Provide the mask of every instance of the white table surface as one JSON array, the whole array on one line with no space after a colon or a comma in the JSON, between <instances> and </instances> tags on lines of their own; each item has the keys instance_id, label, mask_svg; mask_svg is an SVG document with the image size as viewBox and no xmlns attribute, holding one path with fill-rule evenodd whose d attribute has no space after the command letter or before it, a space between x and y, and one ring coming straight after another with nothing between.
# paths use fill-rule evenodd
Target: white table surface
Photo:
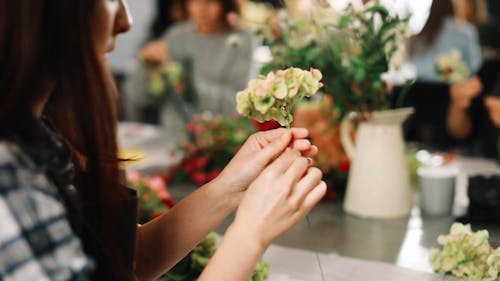
<instances>
[{"instance_id":1,"label":"white table surface","mask_svg":"<svg viewBox=\"0 0 500 281\"><path fill-rule=\"evenodd\" d=\"M322 203L316 207L310 215L312 227L302 223L275 241L263 256L271 265L271 275L268 281L322 281L316 255L318 251L324 273L324 280L347 281L371 280L376 281L399 281L456 280L448 276L444 277L433 273L428 260L430 248L436 246L437 235L446 233L453 221L453 217L440 217L436 218L421 216L417 203L408 218L393 220L369 220L353 217L344 213L340 203ZM149 172L161 171L180 161L180 155L172 156L170 152L177 144L167 142L169 137L155 126L127 122L119 124L119 145L121 149L139 150L146 154L146 159L128 166L127 169ZM454 164L459 168L455 202L454 215L462 215L468 207L467 189L467 176L479 174L500 174L500 169L493 160L459 157ZM178 199L193 191L195 187L185 187L179 188L171 187L169 192L181 194ZM490 238L493 243L500 243L500 230L496 227ZM221 234L230 222L230 218L217 229Z\"/></svg>"},{"instance_id":2,"label":"white table surface","mask_svg":"<svg viewBox=\"0 0 500 281\"><path fill-rule=\"evenodd\" d=\"M432 281L443 280L447 281L458 280L449 276L444 276L405 268L384 262L370 261L354 258L345 257L335 254L319 254L320 259L324 274L324 280L333 281ZM271 246L264 255L265 260L269 262L271 266L271 273L268 281L323 281L322 278L316 255L314 252L273 245Z\"/></svg>"}]
</instances>

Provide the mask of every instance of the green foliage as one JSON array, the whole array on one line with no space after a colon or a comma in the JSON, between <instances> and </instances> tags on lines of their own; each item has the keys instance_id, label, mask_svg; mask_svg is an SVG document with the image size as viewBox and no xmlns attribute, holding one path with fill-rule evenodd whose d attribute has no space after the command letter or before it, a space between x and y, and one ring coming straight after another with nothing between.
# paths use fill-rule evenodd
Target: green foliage
<instances>
[{"instance_id":1,"label":"green foliage","mask_svg":"<svg viewBox=\"0 0 500 281\"><path fill-rule=\"evenodd\" d=\"M180 262L165 275L165 280L170 281L182 281L193 280L199 276L210 260L216 250L219 237L216 233L212 232L207 235L207 237L199 244Z\"/></svg>"},{"instance_id":2,"label":"green foliage","mask_svg":"<svg viewBox=\"0 0 500 281\"><path fill-rule=\"evenodd\" d=\"M204 240L193 249L188 256L187 256L165 275L165 281L187 281L194 280L201 274L203 270L208 264L211 258L215 252L220 238L215 232L210 232ZM256 266L250 281L264 281L268 279L270 267L268 263L261 259Z\"/></svg>"},{"instance_id":3,"label":"green foliage","mask_svg":"<svg viewBox=\"0 0 500 281\"><path fill-rule=\"evenodd\" d=\"M239 117L224 117L220 116L212 117L197 115L186 125L186 133L188 136L188 140L180 145L178 152L182 154L183 158L179 164L172 167L167 171L167 178L171 181L184 181L188 179L198 185L204 184L215 178L230 161L237 151L250 135L256 131L255 127L251 123L247 118Z\"/></svg>"},{"instance_id":4,"label":"green foliage","mask_svg":"<svg viewBox=\"0 0 500 281\"><path fill-rule=\"evenodd\" d=\"M187 125L187 132L189 136L189 142L182 144L182 151L188 155L199 153L213 161L213 166L221 169L225 167L250 135L256 131L254 127L247 118L237 117L226 117L218 116L211 118L207 118L200 115L194 117L192 121Z\"/></svg>"},{"instance_id":5,"label":"green foliage","mask_svg":"<svg viewBox=\"0 0 500 281\"><path fill-rule=\"evenodd\" d=\"M274 59L262 68L262 73L265 74L273 70L291 67L298 67L303 69L316 68L323 72L324 91L333 96L335 104L341 111L342 115L349 111L366 111L384 109L389 106L389 97L387 88L380 75L388 70L389 62L396 52L400 43L407 32L408 18L402 18L396 15L392 15L383 5L377 3L373 6L367 7L359 11L350 6L340 15L334 23L325 23L314 14L301 19L282 18L281 31L278 37L266 38L265 42L270 48ZM297 37L304 38L297 45ZM335 17L334 12L329 17Z\"/></svg>"},{"instance_id":6,"label":"green foliage","mask_svg":"<svg viewBox=\"0 0 500 281\"><path fill-rule=\"evenodd\" d=\"M143 176L136 172L131 172L127 174L127 185L131 188L137 191L138 199L139 197L138 207L139 223L145 223L153 219L157 216L169 210L169 204L173 207L174 202L167 190L167 188L162 178L158 176Z\"/></svg>"},{"instance_id":7,"label":"green foliage","mask_svg":"<svg viewBox=\"0 0 500 281\"><path fill-rule=\"evenodd\" d=\"M270 265L266 262L264 260L260 260L255 269L251 278L251 281L265 281L269 277Z\"/></svg>"}]
</instances>

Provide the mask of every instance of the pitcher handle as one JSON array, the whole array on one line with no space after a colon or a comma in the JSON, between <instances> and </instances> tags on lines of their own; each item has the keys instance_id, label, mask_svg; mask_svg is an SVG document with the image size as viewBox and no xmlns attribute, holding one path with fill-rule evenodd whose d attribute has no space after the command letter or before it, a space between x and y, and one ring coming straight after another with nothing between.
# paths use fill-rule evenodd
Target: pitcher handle
<instances>
[{"instance_id":1,"label":"pitcher handle","mask_svg":"<svg viewBox=\"0 0 500 281\"><path fill-rule=\"evenodd\" d=\"M353 160L354 156L355 146L351 137L350 131L351 133L353 126L353 119L358 115L354 112L352 112L344 116L340 125L340 134L341 142L347 155L351 161Z\"/></svg>"}]
</instances>

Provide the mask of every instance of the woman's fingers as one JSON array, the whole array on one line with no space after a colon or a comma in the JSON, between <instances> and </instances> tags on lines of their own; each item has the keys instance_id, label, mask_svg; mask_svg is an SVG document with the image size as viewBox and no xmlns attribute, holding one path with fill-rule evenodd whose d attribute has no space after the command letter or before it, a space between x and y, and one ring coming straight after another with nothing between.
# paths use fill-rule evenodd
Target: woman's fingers
<instances>
[{"instance_id":1,"label":"woman's fingers","mask_svg":"<svg viewBox=\"0 0 500 281\"><path fill-rule=\"evenodd\" d=\"M257 160L257 162L264 166L268 164L286 149L291 140L292 136L290 132L285 131L281 133L279 138L274 139L271 143L266 145L259 151L257 151L255 156ZM258 135L255 136L258 137Z\"/></svg>"},{"instance_id":2,"label":"woman's fingers","mask_svg":"<svg viewBox=\"0 0 500 281\"><path fill-rule=\"evenodd\" d=\"M300 139L307 138L309 135L309 131L307 129L303 128L293 128L291 129L294 139Z\"/></svg>"},{"instance_id":3,"label":"woman's fingers","mask_svg":"<svg viewBox=\"0 0 500 281\"><path fill-rule=\"evenodd\" d=\"M263 144L273 142L277 139L281 137L283 133L287 132L287 129L283 128L277 128L279 129L275 129L266 131L257 132L252 136L258 141L256 142L261 143Z\"/></svg>"},{"instance_id":4,"label":"woman's fingers","mask_svg":"<svg viewBox=\"0 0 500 281\"><path fill-rule=\"evenodd\" d=\"M318 149L316 145L312 145L310 141L306 139L304 139L294 140L291 146L294 149L300 151L303 156L307 156L310 157L314 156L318 153Z\"/></svg>"},{"instance_id":5,"label":"woman's fingers","mask_svg":"<svg viewBox=\"0 0 500 281\"><path fill-rule=\"evenodd\" d=\"M262 245L267 245L278 236L289 229L299 221L305 217L315 204L319 202L326 192L326 184L321 181L322 174L320 170L316 168L309 168L308 159L300 155L300 152L292 149L288 149L269 165L252 184L246 193L238 209L235 222L241 222L247 227L249 225L251 230L255 230L254 236L259 240Z\"/></svg>"},{"instance_id":6,"label":"woman's fingers","mask_svg":"<svg viewBox=\"0 0 500 281\"><path fill-rule=\"evenodd\" d=\"M309 165L309 162L307 158L301 157L297 157L286 171L285 170L284 176L287 183L291 185L293 190L293 185L299 181L305 174L308 169Z\"/></svg>"},{"instance_id":7,"label":"woman's fingers","mask_svg":"<svg viewBox=\"0 0 500 281\"><path fill-rule=\"evenodd\" d=\"M146 62L149 63L154 63L158 62L163 63L167 61L168 61L168 49L165 43L161 41L153 41L148 44L141 50L140 55L141 59Z\"/></svg>"},{"instance_id":8,"label":"woman's fingers","mask_svg":"<svg viewBox=\"0 0 500 281\"><path fill-rule=\"evenodd\" d=\"M273 142L277 139L281 137L284 133L291 132L292 136L294 140L306 138L309 134L308 130L304 128L292 128L288 130L289 129L281 128L277 128L279 129L274 129L272 130L259 132L255 134L253 136L257 142L263 145Z\"/></svg>"},{"instance_id":9,"label":"woman's fingers","mask_svg":"<svg viewBox=\"0 0 500 281\"><path fill-rule=\"evenodd\" d=\"M271 172L274 175L280 175L285 173L294 162L297 158L301 157L299 152L295 150L289 148L269 165L266 169L267 172Z\"/></svg>"},{"instance_id":10,"label":"woman's fingers","mask_svg":"<svg viewBox=\"0 0 500 281\"><path fill-rule=\"evenodd\" d=\"M500 127L500 99L499 97L495 97L491 96L493 97L487 97L484 99L484 103L488 110L490 118L493 123L497 128Z\"/></svg>"},{"instance_id":11,"label":"woman's fingers","mask_svg":"<svg viewBox=\"0 0 500 281\"><path fill-rule=\"evenodd\" d=\"M299 151L306 151L310 149L311 147L311 142L307 139L297 139L299 140L294 140L292 144L292 148Z\"/></svg>"},{"instance_id":12,"label":"woman's fingers","mask_svg":"<svg viewBox=\"0 0 500 281\"><path fill-rule=\"evenodd\" d=\"M308 214L313 207L323 198L325 194L327 189L327 184L323 181L322 181L317 185L308 193L307 194L304 200L302 205L303 217Z\"/></svg>"},{"instance_id":13,"label":"woman's fingers","mask_svg":"<svg viewBox=\"0 0 500 281\"><path fill-rule=\"evenodd\" d=\"M300 204L306 197L310 193L312 189L318 186L321 182L323 174L318 168L312 167L307 169L305 175L298 180L293 189L290 200L294 203Z\"/></svg>"}]
</instances>

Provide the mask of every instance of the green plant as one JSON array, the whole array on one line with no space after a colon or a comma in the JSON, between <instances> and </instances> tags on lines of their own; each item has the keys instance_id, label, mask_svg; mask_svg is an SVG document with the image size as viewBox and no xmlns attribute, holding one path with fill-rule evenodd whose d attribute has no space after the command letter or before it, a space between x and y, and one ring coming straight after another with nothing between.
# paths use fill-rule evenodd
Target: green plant
<instances>
[{"instance_id":1,"label":"green plant","mask_svg":"<svg viewBox=\"0 0 500 281\"><path fill-rule=\"evenodd\" d=\"M237 117L223 117L221 116L209 117L201 115L196 115L186 126L186 133L188 136L188 140L180 145L175 153L181 153L183 157L179 164L172 167L167 171L167 177L168 181L175 180L180 181L188 179L198 185L202 185L214 179L230 161L237 151L250 135L256 131L255 127L251 123L247 118Z\"/></svg>"},{"instance_id":2,"label":"green plant","mask_svg":"<svg viewBox=\"0 0 500 281\"><path fill-rule=\"evenodd\" d=\"M273 70L289 67L297 67L305 69L316 68L323 72L325 86L324 91L332 96L342 115L349 111L359 111L363 112L389 108L390 92L382 79L381 74L389 70L389 62L396 52L404 36L406 36L408 19L391 14L388 9L376 1L372 6L365 7L361 10L357 10L349 5L340 15L333 10L325 8L317 9L313 14L296 19L286 16L281 17L280 32L275 36L265 38L265 42L271 49L273 60L262 68L262 73L265 74Z\"/></svg>"}]
</instances>

